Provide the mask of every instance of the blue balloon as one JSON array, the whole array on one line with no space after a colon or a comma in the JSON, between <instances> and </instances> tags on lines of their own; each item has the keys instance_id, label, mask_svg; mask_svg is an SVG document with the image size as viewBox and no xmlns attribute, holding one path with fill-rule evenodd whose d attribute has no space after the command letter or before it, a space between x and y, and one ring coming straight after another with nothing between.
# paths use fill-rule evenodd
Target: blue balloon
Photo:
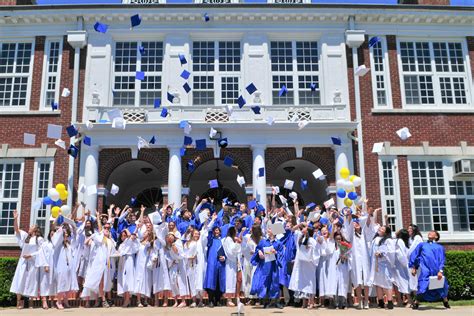
<instances>
[{"instance_id":1,"label":"blue balloon","mask_svg":"<svg viewBox=\"0 0 474 316\"><path fill-rule=\"evenodd\" d=\"M52 203L53 206L61 206L62 205L62 201L59 199L55 202L54 200Z\"/></svg>"},{"instance_id":2,"label":"blue balloon","mask_svg":"<svg viewBox=\"0 0 474 316\"><path fill-rule=\"evenodd\" d=\"M346 196L346 191L342 188L341 188L337 190L337 196L340 198L345 198Z\"/></svg>"},{"instance_id":3,"label":"blue balloon","mask_svg":"<svg viewBox=\"0 0 474 316\"><path fill-rule=\"evenodd\" d=\"M57 223L58 225L62 225L64 222L64 217L61 215L59 215L57 219Z\"/></svg>"},{"instance_id":4,"label":"blue balloon","mask_svg":"<svg viewBox=\"0 0 474 316\"><path fill-rule=\"evenodd\" d=\"M52 205L54 203L52 199L51 201L51 198L47 196L44 198L43 199L43 204L48 205Z\"/></svg>"},{"instance_id":5,"label":"blue balloon","mask_svg":"<svg viewBox=\"0 0 474 316\"><path fill-rule=\"evenodd\" d=\"M357 199L358 197L357 193L352 191L353 192L351 192L348 194L348 198L353 201Z\"/></svg>"}]
</instances>

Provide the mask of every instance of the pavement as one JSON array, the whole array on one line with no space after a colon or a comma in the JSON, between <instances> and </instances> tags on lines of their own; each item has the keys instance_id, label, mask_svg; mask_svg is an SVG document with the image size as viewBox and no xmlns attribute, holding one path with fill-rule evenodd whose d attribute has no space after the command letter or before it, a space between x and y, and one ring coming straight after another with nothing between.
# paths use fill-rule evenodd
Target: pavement
<instances>
[{"instance_id":1,"label":"pavement","mask_svg":"<svg viewBox=\"0 0 474 316\"><path fill-rule=\"evenodd\" d=\"M207 308L183 308L185 309L154 307L138 308L136 307L124 309L126 308L113 307L108 309L100 308L73 308L60 311L56 309L43 310L39 308L18 310L14 308L0 309L0 316L8 316L27 315L36 316L65 315L70 316L74 315L81 316L129 316L133 314L143 316L149 315L158 316L167 316L182 315L197 316L201 315L206 316L213 316L236 315L237 309L225 307ZM298 308L289 307L282 309L263 309L262 307L246 306L244 312L245 316L285 315L312 316L320 315L324 314L324 316L339 315L388 316L392 315L401 316L416 316L417 314L425 316L474 316L474 306L453 307L449 310L446 310L441 306L420 306L420 310L414 311L408 308L396 308L393 310L383 310L374 308L367 310L358 310L354 309L344 310L314 309L310 310Z\"/></svg>"}]
</instances>

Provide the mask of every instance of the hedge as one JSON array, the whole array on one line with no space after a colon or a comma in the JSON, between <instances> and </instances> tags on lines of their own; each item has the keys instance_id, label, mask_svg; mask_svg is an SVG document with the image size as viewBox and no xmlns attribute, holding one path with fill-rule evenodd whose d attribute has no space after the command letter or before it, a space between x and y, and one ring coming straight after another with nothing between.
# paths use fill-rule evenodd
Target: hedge
<instances>
[{"instance_id":1,"label":"hedge","mask_svg":"<svg viewBox=\"0 0 474 316\"><path fill-rule=\"evenodd\" d=\"M472 299L474 296L474 251L448 251L446 254L446 263L444 271L450 285L449 294L449 298L454 300L465 299ZM16 296L9 292L10 287L16 267L18 259L16 258L0 258L0 306L11 306L16 304Z\"/></svg>"}]
</instances>

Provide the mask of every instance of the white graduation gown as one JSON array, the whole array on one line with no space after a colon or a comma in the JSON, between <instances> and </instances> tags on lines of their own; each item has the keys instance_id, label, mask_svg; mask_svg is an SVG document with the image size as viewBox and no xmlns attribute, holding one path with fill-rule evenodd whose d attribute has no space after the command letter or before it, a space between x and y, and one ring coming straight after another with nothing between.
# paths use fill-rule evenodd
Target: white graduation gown
<instances>
[{"instance_id":1,"label":"white graduation gown","mask_svg":"<svg viewBox=\"0 0 474 316\"><path fill-rule=\"evenodd\" d=\"M54 276L54 247L52 242L46 241L42 243L36 262L38 269L39 267L40 281L39 279L40 285L39 289L40 293L40 296L52 296L56 294L56 286ZM48 272L44 271L47 266L49 268Z\"/></svg>"},{"instance_id":2,"label":"white graduation gown","mask_svg":"<svg viewBox=\"0 0 474 316\"><path fill-rule=\"evenodd\" d=\"M149 242L144 243L140 243L136 257L135 270L135 285L134 292L145 296L149 298L151 294L152 282L152 270L149 264L152 255L153 249Z\"/></svg>"},{"instance_id":3,"label":"white graduation gown","mask_svg":"<svg viewBox=\"0 0 474 316\"><path fill-rule=\"evenodd\" d=\"M52 241L55 251L54 256L55 260L55 264L54 268L57 288L57 293L62 293L72 291L76 291L79 289L77 281L77 276L75 272L74 265L74 249L76 246L76 242L74 234L70 237L71 243L66 247L64 247L63 242L63 229L59 228L53 236Z\"/></svg>"},{"instance_id":4,"label":"white graduation gown","mask_svg":"<svg viewBox=\"0 0 474 316\"><path fill-rule=\"evenodd\" d=\"M350 284L349 279L350 281L351 258L350 254L351 250L347 253L347 259L344 263L340 258L340 248L338 247L334 252L333 257L336 258L336 266L337 286L337 290L336 295L339 296L346 297L348 292L350 294Z\"/></svg>"},{"instance_id":5,"label":"white graduation gown","mask_svg":"<svg viewBox=\"0 0 474 316\"><path fill-rule=\"evenodd\" d=\"M20 230L20 233L16 235L18 243L21 249L21 253L15 272L10 288L10 292L23 295L23 296L34 297L38 296L39 286L39 271L36 262L36 258L38 255L40 247L43 241L43 238L31 237L28 243L25 242L29 234L24 231ZM31 255L32 257L28 259L23 258L24 255Z\"/></svg>"},{"instance_id":6,"label":"white graduation gown","mask_svg":"<svg viewBox=\"0 0 474 316\"><path fill-rule=\"evenodd\" d=\"M343 233L346 238L352 245L351 251L349 253L351 257L350 259L351 269L351 280L354 287L363 286L368 286L369 282L370 264L369 257L369 253L366 240L367 232L370 228L366 226L367 216L360 217L361 234L358 236L355 234L354 227L347 221L344 222Z\"/></svg>"},{"instance_id":7,"label":"white graduation gown","mask_svg":"<svg viewBox=\"0 0 474 316\"><path fill-rule=\"evenodd\" d=\"M393 275L394 283L397 287L400 293L409 294L409 284L408 261L408 249L402 239L396 239L395 244L395 264L393 268Z\"/></svg>"},{"instance_id":8,"label":"white graduation gown","mask_svg":"<svg viewBox=\"0 0 474 316\"><path fill-rule=\"evenodd\" d=\"M87 273L85 277L84 286L89 292L98 293L100 283L103 277L104 291L107 292L113 277L113 265L111 256L114 251L115 253L115 242L110 238L105 237L103 233L94 233L91 238L95 251L95 255L91 259L89 268L87 269Z\"/></svg>"},{"instance_id":9,"label":"white graduation gown","mask_svg":"<svg viewBox=\"0 0 474 316\"><path fill-rule=\"evenodd\" d=\"M230 237L225 237L222 242L222 245L226 255L225 267L226 277L226 288L225 293L236 293L237 273L240 269L240 265L241 245L237 243Z\"/></svg>"},{"instance_id":10,"label":"white graduation gown","mask_svg":"<svg viewBox=\"0 0 474 316\"><path fill-rule=\"evenodd\" d=\"M187 283L187 277L185 260L183 250L183 246L181 240L174 241L178 251L176 254L171 248L164 248L164 253L166 264L168 269L168 273L170 281L170 286L174 296L186 296L190 294L189 287Z\"/></svg>"},{"instance_id":11,"label":"white graduation gown","mask_svg":"<svg viewBox=\"0 0 474 316\"><path fill-rule=\"evenodd\" d=\"M410 257L412 252L415 250L419 243L423 242L423 240L421 236L417 235L412 239L411 237L409 240L409 248L407 254L409 260ZM411 275L411 271L409 268L409 290L412 291L417 291L418 287L418 279L420 272L419 268L415 276Z\"/></svg>"},{"instance_id":12,"label":"white graduation gown","mask_svg":"<svg viewBox=\"0 0 474 316\"><path fill-rule=\"evenodd\" d=\"M375 285L385 289L391 289L393 286L393 264L395 261L395 251L394 242L392 239L388 239L381 245L379 245L379 241L383 238L377 237L372 241L371 252L371 270L369 280L369 285L371 286ZM376 251L382 254L382 257L378 258L375 255Z\"/></svg>"},{"instance_id":13,"label":"white graduation gown","mask_svg":"<svg viewBox=\"0 0 474 316\"><path fill-rule=\"evenodd\" d=\"M319 248L315 239L311 237L309 239L307 245L299 245L299 239L302 234L300 231L296 231L294 235L296 248L296 255L288 289L295 291L295 295L307 298L312 295L316 294L317 286L316 270L320 260Z\"/></svg>"},{"instance_id":14,"label":"white graduation gown","mask_svg":"<svg viewBox=\"0 0 474 316\"><path fill-rule=\"evenodd\" d=\"M324 241L320 245L320 261L321 269L320 267L319 290L319 296L335 296L337 292L337 278L336 263L339 257L338 251L335 255L335 243L333 239L322 240Z\"/></svg>"},{"instance_id":15,"label":"white graduation gown","mask_svg":"<svg viewBox=\"0 0 474 316\"><path fill-rule=\"evenodd\" d=\"M131 292L133 295L135 280L135 271L134 258L139 248L139 242L137 239L133 240L128 238L121 243L118 249L120 256L118 264L117 279L117 294L120 296L127 292Z\"/></svg>"},{"instance_id":16,"label":"white graduation gown","mask_svg":"<svg viewBox=\"0 0 474 316\"><path fill-rule=\"evenodd\" d=\"M153 294L159 293L165 291L171 291L170 277L164 251L164 247L166 244L165 237L168 231L166 223L160 223L160 225L154 225L155 235L156 233L157 238L154 243L154 251L152 257L152 263L153 269L152 273L153 281ZM149 215L149 217L153 218L153 222L161 222L161 217L158 212L156 212Z\"/></svg>"},{"instance_id":17,"label":"white graduation gown","mask_svg":"<svg viewBox=\"0 0 474 316\"><path fill-rule=\"evenodd\" d=\"M255 242L251 238L251 234L243 235L242 246L243 264L242 271L243 276L242 289L246 297L252 298L257 296L253 295L250 295L251 286L254 273L256 269L256 266L252 265L251 260L252 257L255 252L256 246Z\"/></svg>"}]
</instances>

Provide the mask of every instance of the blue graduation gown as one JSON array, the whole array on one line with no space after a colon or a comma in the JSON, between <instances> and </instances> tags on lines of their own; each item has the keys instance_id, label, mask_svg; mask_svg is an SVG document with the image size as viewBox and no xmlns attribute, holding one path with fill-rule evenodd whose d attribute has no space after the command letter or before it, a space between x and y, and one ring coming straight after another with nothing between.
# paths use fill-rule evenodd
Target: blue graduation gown
<instances>
[{"instance_id":1,"label":"blue graduation gown","mask_svg":"<svg viewBox=\"0 0 474 316\"><path fill-rule=\"evenodd\" d=\"M270 241L269 239L264 239L259 242L251 259L252 265L257 266L252 281L250 294L256 295L260 298L266 298L277 299L280 295L279 272L281 266L278 257L282 255L283 247L279 240ZM273 246L277 253L277 260L270 262L265 262L265 260L260 258L258 254L259 250L264 251L263 248Z\"/></svg>"},{"instance_id":2,"label":"blue graduation gown","mask_svg":"<svg viewBox=\"0 0 474 316\"><path fill-rule=\"evenodd\" d=\"M204 282L204 289L209 290L216 290L217 284L218 279L219 281L219 291L224 293L226 284L225 275L225 262L221 262L217 259L219 255L225 255L222 246L221 239L213 237L209 237L208 240L207 263L207 267Z\"/></svg>"},{"instance_id":3,"label":"blue graduation gown","mask_svg":"<svg viewBox=\"0 0 474 316\"><path fill-rule=\"evenodd\" d=\"M290 230L286 230L284 236L279 240L282 244L283 248L283 253L279 260L282 268L280 270L279 276L279 280L280 284L288 288L291 277L291 272L287 268L288 263L294 260L296 253L296 249L294 239L294 233Z\"/></svg>"},{"instance_id":4,"label":"blue graduation gown","mask_svg":"<svg viewBox=\"0 0 474 316\"><path fill-rule=\"evenodd\" d=\"M449 287L446 277L444 287L436 290L429 290L429 276L437 276L438 272L444 268L445 260L445 252L443 247L437 243L421 242L415 249L410 256L409 267L411 268L415 267L420 272L418 280L418 287L417 294L423 297L424 300L429 301L435 301L447 297Z\"/></svg>"}]
</instances>

